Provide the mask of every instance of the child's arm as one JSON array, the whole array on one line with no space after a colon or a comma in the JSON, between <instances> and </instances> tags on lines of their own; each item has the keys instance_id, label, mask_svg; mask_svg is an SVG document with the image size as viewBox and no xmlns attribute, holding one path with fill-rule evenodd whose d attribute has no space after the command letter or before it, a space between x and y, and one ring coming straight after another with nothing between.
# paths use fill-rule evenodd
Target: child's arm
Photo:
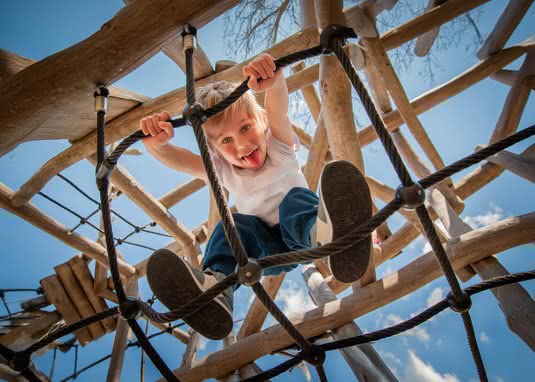
<instances>
[{"instance_id":1,"label":"child's arm","mask_svg":"<svg viewBox=\"0 0 535 382\"><path fill-rule=\"evenodd\" d=\"M265 91L265 108L269 125L273 136L278 140L281 141L291 147L294 145L294 133L288 115L288 103L289 101L287 84L282 74L282 69L276 70L275 62L272 56L268 54L261 54L248 64L243 70L244 75L251 77L248 83L249 88L258 92ZM262 81L257 81L262 78Z\"/></svg>"},{"instance_id":2,"label":"child's arm","mask_svg":"<svg viewBox=\"0 0 535 382\"><path fill-rule=\"evenodd\" d=\"M152 116L141 119L140 124L140 128L147 137L141 140L149 152L157 159L167 166L178 171L186 173L199 178L205 179L206 175L201 157L186 149L170 144L169 141L174 135L174 129L170 122L165 122L170 119L170 114L164 111L160 114L153 114Z\"/></svg>"}]
</instances>

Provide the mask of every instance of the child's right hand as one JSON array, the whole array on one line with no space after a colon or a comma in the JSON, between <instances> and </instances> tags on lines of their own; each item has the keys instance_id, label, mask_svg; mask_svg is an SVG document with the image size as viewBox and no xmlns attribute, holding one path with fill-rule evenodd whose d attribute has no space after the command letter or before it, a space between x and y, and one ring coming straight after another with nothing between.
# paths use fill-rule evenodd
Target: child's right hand
<instances>
[{"instance_id":1,"label":"child's right hand","mask_svg":"<svg viewBox=\"0 0 535 382\"><path fill-rule=\"evenodd\" d=\"M174 128L169 121L171 117L168 112L165 111L161 113L156 113L151 116L140 119L140 128L147 137L142 139L143 144L148 147L158 148L167 145L174 135Z\"/></svg>"}]
</instances>

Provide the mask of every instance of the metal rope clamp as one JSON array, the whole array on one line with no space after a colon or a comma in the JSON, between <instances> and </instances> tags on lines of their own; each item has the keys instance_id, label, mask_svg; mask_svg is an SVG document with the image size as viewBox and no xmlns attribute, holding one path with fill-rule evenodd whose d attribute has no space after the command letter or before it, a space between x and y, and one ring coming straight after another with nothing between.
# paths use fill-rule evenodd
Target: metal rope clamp
<instances>
[{"instance_id":1,"label":"metal rope clamp","mask_svg":"<svg viewBox=\"0 0 535 382\"><path fill-rule=\"evenodd\" d=\"M301 353L304 360L310 364L316 367L322 366L326 358L325 351L320 348L316 345L312 345L312 346L308 352L302 351L302 353Z\"/></svg>"},{"instance_id":2,"label":"metal rope clamp","mask_svg":"<svg viewBox=\"0 0 535 382\"><path fill-rule=\"evenodd\" d=\"M247 263L243 266L237 266L236 272L238 280L242 285L251 286L255 284L260 281L260 280L263 275L263 270L259 263L253 258L249 258Z\"/></svg>"},{"instance_id":3,"label":"metal rope clamp","mask_svg":"<svg viewBox=\"0 0 535 382\"><path fill-rule=\"evenodd\" d=\"M426 197L425 190L419 183L415 183L409 186L399 186L396 190L395 197L403 202L403 208L408 209L415 209L420 206L424 204Z\"/></svg>"},{"instance_id":4,"label":"metal rope clamp","mask_svg":"<svg viewBox=\"0 0 535 382\"><path fill-rule=\"evenodd\" d=\"M458 313L464 313L468 311L471 307L472 303L470 296L466 291L463 290L461 291L462 295L460 300L457 300L451 291L448 294L446 298L452 310L453 310Z\"/></svg>"},{"instance_id":5,"label":"metal rope clamp","mask_svg":"<svg viewBox=\"0 0 535 382\"><path fill-rule=\"evenodd\" d=\"M207 118L203 107L200 103L196 102L192 104L187 103L184 107L182 116L183 116L188 124L193 125L193 120L198 119L201 123L205 122Z\"/></svg>"},{"instance_id":6,"label":"metal rope clamp","mask_svg":"<svg viewBox=\"0 0 535 382\"><path fill-rule=\"evenodd\" d=\"M15 352L12 359L8 360L8 364L10 368L16 371L21 372L25 371L26 370L30 367L30 362L31 358L29 354L28 354L23 351L19 352Z\"/></svg>"},{"instance_id":7,"label":"metal rope clamp","mask_svg":"<svg viewBox=\"0 0 535 382\"><path fill-rule=\"evenodd\" d=\"M141 316L141 312L139 300L135 297L127 296L127 299L123 302L119 304L120 317L125 320L136 319Z\"/></svg>"},{"instance_id":8,"label":"metal rope clamp","mask_svg":"<svg viewBox=\"0 0 535 382\"><path fill-rule=\"evenodd\" d=\"M100 112L107 113L108 102L107 98L109 94L109 90L103 85L102 84L98 84L96 91L94 92L95 102L95 112L98 113Z\"/></svg>"},{"instance_id":9,"label":"metal rope clamp","mask_svg":"<svg viewBox=\"0 0 535 382\"><path fill-rule=\"evenodd\" d=\"M322 31L320 35L320 45L322 48L322 54L332 54L337 41L342 41L342 46L346 38L356 38L357 35L353 29L348 27L336 24L332 24L325 27Z\"/></svg>"},{"instance_id":10,"label":"metal rope clamp","mask_svg":"<svg viewBox=\"0 0 535 382\"><path fill-rule=\"evenodd\" d=\"M181 35L183 39L183 51L184 55L189 49L191 49L195 51L197 48L197 29L191 25L190 24L186 24L181 34Z\"/></svg>"}]
</instances>

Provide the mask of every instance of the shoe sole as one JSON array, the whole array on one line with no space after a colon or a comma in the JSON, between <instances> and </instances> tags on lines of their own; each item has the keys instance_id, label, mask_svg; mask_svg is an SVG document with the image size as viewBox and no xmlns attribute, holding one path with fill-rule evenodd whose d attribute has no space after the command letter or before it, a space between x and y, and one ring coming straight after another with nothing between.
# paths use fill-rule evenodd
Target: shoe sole
<instances>
[{"instance_id":1,"label":"shoe sole","mask_svg":"<svg viewBox=\"0 0 535 382\"><path fill-rule=\"evenodd\" d=\"M156 297L170 310L180 307L204 292L202 284L192 272L188 265L172 251L165 249L160 249L151 256L147 264L147 278L150 286ZM232 311L219 300L224 297L220 295L199 310L182 319L193 329L205 337L214 340L219 340L224 338L231 332L233 325Z\"/></svg>"},{"instance_id":2,"label":"shoe sole","mask_svg":"<svg viewBox=\"0 0 535 382\"><path fill-rule=\"evenodd\" d=\"M372 204L370 192L365 178L357 168L347 161L338 161L327 164L322 173L320 190L321 194L320 203L323 203L323 209L327 222L332 226L332 241L341 237L372 217ZM351 283L360 279L366 271L369 264L372 244L371 235L357 243L347 251L328 257L328 263L334 277L340 281L347 283Z\"/></svg>"}]
</instances>

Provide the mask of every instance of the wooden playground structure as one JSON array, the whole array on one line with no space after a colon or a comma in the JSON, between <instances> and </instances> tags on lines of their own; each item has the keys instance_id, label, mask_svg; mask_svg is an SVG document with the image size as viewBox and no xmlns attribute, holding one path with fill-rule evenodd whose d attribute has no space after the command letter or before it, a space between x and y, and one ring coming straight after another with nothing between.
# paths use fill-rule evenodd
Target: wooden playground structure
<instances>
[{"instance_id":1,"label":"wooden playground structure","mask_svg":"<svg viewBox=\"0 0 535 382\"><path fill-rule=\"evenodd\" d=\"M57 311L32 310L26 325L0 335L0 343L15 350L26 348L63 320L68 325L107 309L109 302L118 302L111 282L105 242L74 233L30 202L56 174L84 159L96 164L96 136L92 94L96 83L112 84L161 50L185 71L181 30L186 23L199 28L236 5L238 0L197 1L123 0L127 5L91 37L58 53L36 62L6 51L0 51L3 91L0 97L0 155L4 155L26 140L69 139L71 146L48 161L17 191L0 183L0 206L81 253L55 267L52 274L40 281L45 298ZM534 1L510 0L496 25L477 52L478 63L446 82L410 101L386 52L416 38L416 55L427 55L443 24L482 5L490 0L430 0L424 13L381 35L375 27L376 16L396 6L396 0L364 0L345 10L341 1L301 0L302 30L266 50L275 58L318 45L320 30L330 24L343 24L356 30L358 41L345 46L355 68L365 75L373 100L405 163L419 179L446 166L418 116L490 76L511 88L487 145L491 144L515 132L531 91L535 89L535 40L506 47L507 41ZM415 291L443 275L431 251L382 279L376 279L375 268L398 254L424 231L414 211L401 209L400 213L407 220L400 229L392 233L385 222L376 232L381 242L363 279L353 285L336 281L322 259L303 267L303 276L317 308L290 319L307 338L328 334L337 339L361 334L355 319ZM473 231L460 217L467 199L507 170L535 183L535 144L519 155L502 150L455 183L448 178L428 191L426 205L441 239L458 277L464 282L477 274L483 280L509 273L494 255L511 248L535 241L535 213L531 211ZM311 190L316 191L320 173L327 159L346 159L365 172L361 149L378 139L371 125L357 131L354 120L350 83L335 56L321 56L320 63L306 67L303 61L292 66L292 74L286 78L289 92L301 92L316 124L314 136L295 126L301 144L308 149L308 158L303 170ZM239 332L227 337L224 348L201 359L194 358L200 335L174 327L171 334L186 345L181 367L174 372L181 381L200 381L211 377L230 382L259 374L256 359L291 346L293 341L280 325L261 330L268 314L262 303L255 297ZM193 179L158 197L149 194L125 168L118 166L111 175L112 188L128 197L175 240L167 246L199 268L203 258L199 246L206 242L219 217L212 195L208 219L201 226L188 228L170 213L169 209L207 185L200 179ZM153 99L110 85L109 110L106 126L106 144L111 144L137 131L141 117L165 110L178 115L186 103L186 88L179 88ZM492 290L511 331L535 351L535 302L519 283ZM82 347L110 332L116 332L107 381L119 381L129 327L123 319L108 318L73 333ZM358 380L397 380L370 344L340 350ZM199 46L195 54L195 87L219 80L240 81L244 64L221 60L213 65ZM137 281L146 275L146 260L130 265L121 254L118 266L130 296L138 294ZM366 176L374 199L386 203L393 199L396 190L378 179ZM285 274L264 278L262 284L273 299L284 281ZM420 157L399 128L405 124L426 157ZM517 72L503 68L521 57L524 62ZM338 300L336 295L351 287L354 293ZM10 370L0 368L0 377L8 378ZM147 32L151 18L161 20ZM150 322L163 331L167 325ZM319 80L319 95L313 84Z\"/></svg>"}]
</instances>

